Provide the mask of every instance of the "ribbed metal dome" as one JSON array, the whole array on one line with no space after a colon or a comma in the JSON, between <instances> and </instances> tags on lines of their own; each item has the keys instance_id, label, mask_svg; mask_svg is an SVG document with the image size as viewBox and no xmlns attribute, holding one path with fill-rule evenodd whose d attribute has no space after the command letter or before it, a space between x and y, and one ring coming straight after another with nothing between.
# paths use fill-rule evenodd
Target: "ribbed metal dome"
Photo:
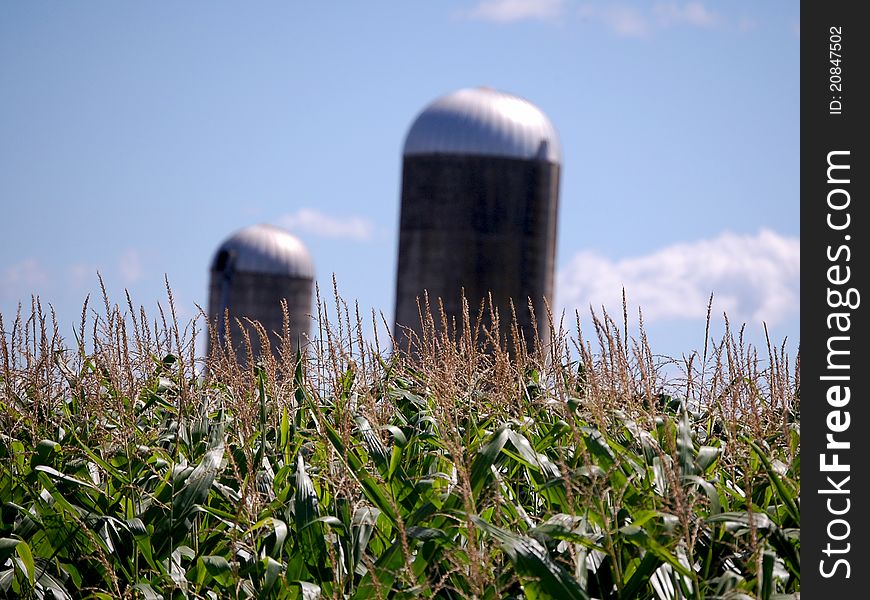
<instances>
[{"instance_id":1,"label":"ribbed metal dome","mask_svg":"<svg viewBox=\"0 0 870 600\"><path fill-rule=\"evenodd\" d=\"M481 87L462 89L435 100L415 120L405 140L404 155L444 154L496 156L513 158L532 159L561 164L561 148L556 130L547 116L536 106L523 98L488 88Z\"/></svg>"},{"instance_id":2,"label":"ribbed metal dome","mask_svg":"<svg viewBox=\"0 0 870 600\"><path fill-rule=\"evenodd\" d=\"M212 271L223 271L231 264L234 271L272 274L314 279L314 266L309 252L300 240L285 230L269 224L258 224L241 229L224 241L217 250L212 261Z\"/></svg>"}]
</instances>

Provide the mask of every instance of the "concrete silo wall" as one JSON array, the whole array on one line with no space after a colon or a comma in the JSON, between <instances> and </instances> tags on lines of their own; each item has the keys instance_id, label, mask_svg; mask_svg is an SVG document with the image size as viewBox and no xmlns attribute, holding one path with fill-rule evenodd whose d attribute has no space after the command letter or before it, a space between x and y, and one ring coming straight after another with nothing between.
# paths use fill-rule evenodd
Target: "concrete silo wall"
<instances>
[{"instance_id":1,"label":"concrete silo wall","mask_svg":"<svg viewBox=\"0 0 870 600\"><path fill-rule=\"evenodd\" d=\"M263 273L233 272L228 281L224 272L212 270L210 275L208 312L211 324L218 323L218 331L223 332L224 309L229 306L230 322L229 332L237 357L242 364L246 361L242 331L234 319L246 317L260 322L269 334L272 350L276 357L281 344L280 337L283 330L283 314L280 300L286 299L289 311L289 331L294 343L301 337L303 343L310 330L312 303L313 283L311 279ZM256 352L260 351L259 338L253 328L247 327Z\"/></svg>"},{"instance_id":2,"label":"concrete silo wall","mask_svg":"<svg viewBox=\"0 0 870 600\"><path fill-rule=\"evenodd\" d=\"M463 287L474 318L480 301L490 292L500 316L502 340L510 340L511 298L515 306L520 327L529 348L537 329L545 343L549 338L544 301L552 302L558 203L559 165L548 162L480 156L413 155L404 157L397 285L395 331L398 340L403 343L402 325L421 334L417 301L427 289L432 307L437 307L437 298L441 298L448 317L455 317L458 325L461 318L461 295ZM527 307L529 297L533 303L538 323L533 322Z\"/></svg>"}]
</instances>

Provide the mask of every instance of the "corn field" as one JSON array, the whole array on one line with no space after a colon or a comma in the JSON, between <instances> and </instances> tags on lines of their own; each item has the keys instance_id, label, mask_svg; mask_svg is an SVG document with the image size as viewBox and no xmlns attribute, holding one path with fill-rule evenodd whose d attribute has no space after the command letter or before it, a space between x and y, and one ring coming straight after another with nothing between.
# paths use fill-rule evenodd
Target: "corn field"
<instances>
[{"instance_id":1,"label":"corn field","mask_svg":"<svg viewBox=\"0 0 870 600\"><path fill-rule=\"evenodd\" d=\"M269 349L266 332L249 322L248 359L243 365L203 318L180 325L170 293L154 319L131 302L85 309L70 343L37 298L17 315L0 315L0 598L295 599L439 598L584 600L800 598L800 440L799 363L773 344L760 350L744 343L740 331L701 343L704 349L673 361L653 354L643 333L631 337L624 322L600 313L588 325L555 323L554 344L530 352L471 325L440 327L438 311L424 311L424 336L411 352L394 352L382 320L372 314L373 337L364 339L360 312L336 295L327 303L318 296L313 338L299 355L286 334L281 348ZM197 347L199 328L213 339L209 357Z\"/></svg>"}]
</instances>

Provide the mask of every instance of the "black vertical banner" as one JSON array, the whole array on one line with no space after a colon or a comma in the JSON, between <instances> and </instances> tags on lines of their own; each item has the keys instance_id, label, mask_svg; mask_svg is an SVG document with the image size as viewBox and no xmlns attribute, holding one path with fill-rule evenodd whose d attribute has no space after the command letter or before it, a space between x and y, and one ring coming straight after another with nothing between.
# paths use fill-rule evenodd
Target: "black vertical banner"
<instances>
[{"instance_id":1,"label":"black vertical banner","mask_svg":"<svg viewBox=\"0 0 870 600\"><path fill-rule=\"evenodd\" d=\"M867 189L870 166L867 150L868 129L866 115L870 107L865 85L870 74L870 24L859 16L863 2L802 3L801 20L801 420L801 591L805 598L853 599L868 598L870 519L865 511L870 505L870 406L867 311L870 307L870 292L866 285L870 262L867 252L867 239L870 235Z\"/></svg>"}]
</instances>

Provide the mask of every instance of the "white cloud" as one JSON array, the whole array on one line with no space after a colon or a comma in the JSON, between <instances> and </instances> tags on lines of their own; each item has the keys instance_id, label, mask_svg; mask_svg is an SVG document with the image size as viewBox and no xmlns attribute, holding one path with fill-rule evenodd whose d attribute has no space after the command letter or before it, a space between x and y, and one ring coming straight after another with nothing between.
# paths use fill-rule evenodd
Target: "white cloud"
<instances>
[{"instance_id":1,"label":"white cloud","mask_svg":"<svg viewBox=\"0 0 870 600\"><path fill-rule=\"evenodd\" d=\"M48 273L39 261L34 258L28 258L8 266L0 272L0 294L13 299L15 296L26 297L38 292L38 288L47 284L50 280Z\"/></svg>"},{"instance_id":2,"label":"white cloud","mask_svg":"<svg viewBox=\"0 0 870 600\"><path fill-rule=\"evenodd\" d=\"M650 24L647 18L637 9L623 5L585 5L580 8L579 14L582 19L601 22L609 29L619 35L627 37L641 37L647 35L650 30Z\"/></svg>"},{"instance_id":3,"label":"white cloud","mask_svg":"<svg viewBox=\"0 0 870 600\"><path fill-rule=\"evenodd\" d=\"M74 288L81 289L97 281L97 275L98 269L96 266L82 263L77 263L68 268L67 273L67 279Z\"/></svg>"},{"instance_id":4,"label":"white cloud","mask_svg":"<svg viewBox=\"0 0 870 600\"><path fill-rule=\"evenodd\" d=\"M629 303L642 309L645 321L705 318L709 295L714 294L714 305L718 311L727 313L733 321L767 322L772 325L799 314L799 276L800 250L798 238L785 237L766 229L755 235L739 235L726 232L713 239L671 245L648 255L623 259L615 261L594 252L582 252L574 256L566 267L559 272L557 289L559 306L569 310L605 307L612 313L621 311L623 286Z\"/></svg>"},{"instance_id":5,"label":"white cloud","mask_svg":"<svg viewBox=\"0 0 870 600\"><path fill-rule=\"evenodd\" d=\"M279 223L292 230L300 230L319 236L330 237L347 238L359 241L366 241L372 238L374 231L374 225L367 219L355 216L337 218L309 208L302 208L297 211L283 216L278 219Z\"/></svg>"},{"instance_id":6,"label":"white cloud","mask_svg":"<svg viewBox=\"0 0 870 600\"><path fill-rule=\"evenodd\" d=\"M141 257L138 251L129 248L118 260L118 269L125 283L134 283L142 278L143 273Z\"/></svg>"},{"instance_id":7,"label":"white cloud","mask_svg":"<svg viewBox=\"0 0 870 600\"><path fill-rule=\"evenodd\" d=\"M653 4L649 10L618 3L596 4L584 4L579 9L580 19L600 23L618 35L626 37L644 37L656 30L676 26L710 27L716 25L720 20L719 16L709 10L700 2L660 2Z\"/></svg>"},{"instance_id":8,"label":"white cloud","mask_svg":"<svg viewBox=\"0 0 870 600\"><path fill-rule=\"evenodd\" d=\"M513 22L525 20L548 20L557 18L563 13L564 5L564 0L483 0L474 8L465 15L473 19L503 23Z\"/></svg>"},{"instance_id":9,"label":"white cloud","mask_svg":"<svg viewBox=\"0 0 870 600\"><path fill-rule=\"evenodd\" d=\"M663 26L667 26L677 24L685 24L700 27L709 27L715 25L719 17L710 11L700 2L694 2L682 3L673 2L662 2L654 5L653 10L658 20Z\"/></svg>"}]
</instances>

